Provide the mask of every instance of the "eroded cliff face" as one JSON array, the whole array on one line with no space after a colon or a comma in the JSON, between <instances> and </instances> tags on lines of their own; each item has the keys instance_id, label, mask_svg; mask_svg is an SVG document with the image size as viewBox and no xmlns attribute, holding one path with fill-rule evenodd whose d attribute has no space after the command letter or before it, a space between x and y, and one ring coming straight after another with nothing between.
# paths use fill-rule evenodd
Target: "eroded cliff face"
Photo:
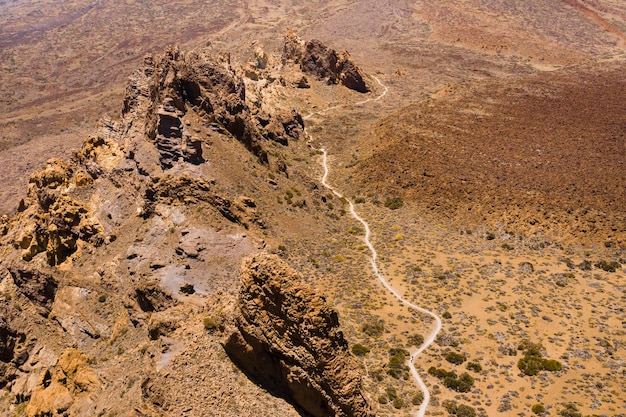
<instances>
[{"instance_id":1,"label":"eroded cliff face","mask_svg":"<svg viewBox=\"0 0 626 417\"><path fill-rule=\"evenodd\" d=\"M323 297L316 294L306 285L302 283L302 277L276 255L258 254L244 261L241 278L241 285L234 320L234 326L225 340L224 346L230 357L248 374L272 391L287 397L312 416L373 416L374 412L364 396L358 364L349 352L347 343L339 327L337 312L327 304Z\"/></svg>"}]
</instances>

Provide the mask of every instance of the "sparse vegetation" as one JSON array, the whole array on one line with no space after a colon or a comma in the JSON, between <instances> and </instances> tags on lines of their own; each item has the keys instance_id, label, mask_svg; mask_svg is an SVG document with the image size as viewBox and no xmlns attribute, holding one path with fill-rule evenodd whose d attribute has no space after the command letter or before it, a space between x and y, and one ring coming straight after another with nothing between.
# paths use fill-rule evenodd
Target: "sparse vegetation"
<instances>
[{"instance_id":1,"label":"sparse vegetation","mask_svg":"<svg viewBox=\"0 0 626 417\"><path fill-rule=\"evenodd\" d=\"M609 261L602 260L595 263L594 266L607 272L616 272L616 270L621 268L621 264L617 261L613 261L609 262Z\"/></svg>"},{"instance_id":2,"label":"sparse vegetation","mask_svg":"<svg viewBox=\"0 0 626 417\"><path fill-rule=\"evenodd\" d=\"M455 401L451 400L445 400L442 405L450 415L461 417L476 417L476 411L471 407L463 404L459 404Z\"/></svg>"},{"instance_id":3,"label":"sparse vegetation","mask_svg":"<svg viewBox=\"0 0 626 417\"><path fill-rule=\"evenodd\" d=\"M466 356L463 355L459 353L450 351L445 354L444 357L447 361L453 364L457 365L461 364L467 360Z\"/></svg>"},{"instance_id":4,"label":"sparse vegetation","mask_svg":"<svg viewBox=\"0 0 626 417\"><path fill-rule=\"evenodd\" d=\"M387 198L384 204L384 206L392 210L396 210L402 207L404 203L403 202L402 198L397 196L398 197L393 197Z\"/></svg>"},{"instance_id":5,"label":"sparse vegetation","mask_svg":"<svg viewBox=\"0 0 626 417\"><path fill-rule=\"evenodd\" d=\"M361 331L367 335L371 337L380 337L384 332L384 322L381 320L372 319L365 323L361 327Z\"/></svg>"},{"instance_id":6,"label":"sparse vegetation","mask_svg":"<svg viewBox=\"0 0 626 417\"><path fill-rule=\"evenodd\" d=\"M612 218L610 206L603 204L603 190L596 196L597 184L611 192L613 183L603 183L594 177L594 167L584 165L591 176L581 186L575 175L562 178L572 183L568 190L581 202L576 206L561 189L542 189L544 183L559 185L551 167L565 163L576 169L577 148L566 138L598 137L598 155L606 156L606 147L602 147L602 123L581 123L598 130L571 132L575 134L559 136L572 152L545 152L545 141L554 142L558 150L558 140L546 129L534 123L538 110L549 110L559 103L562 91L576 99L576 91L587 91L589 85L612 85L610 78L602 79L615 63L610 58L610 49L615 49L614 41L610 49L606 49L607 42L596 42L602 34L593 32L585 47L576 49L576 39L568 35L568 14L559 14L559 35L565 34L572 44L560 49L542 65L543 57L551 46L549 41L541 48L512 45L521 54L530 50L540 55L532 58L510 59L511 55L521 55L512 50L492 54L488 44L499 44L497 36L503 29L484 24L493 29L479 40L469 38L443 63L445 67L435 73L428 72L428 64L441 61L436 57L441 48L434 47L426 60L412 53L393 60L398 77L391 73L381 74L381 84L397 78L408 94L434 91L435 86L447 84L453 87L428 99L425 105L417 103L408 108L398 108L413 100L394 100L392 84L391 95L378 103L358 107L353 120L354 101L361 98L341 93L342 86L327 86L311 78L310 95L278 83L285 83L271 65L266 71L252 71L264 77L263 73L272 74L272 78L259 83L248 83L247 102L252 123L263 133L259 123L272 115L272 105L288 110L292 108L303 114L328 111L327 117L315 117L306 123L312 137L295 137L288 148L266 140L261 147L270 152L268 161L260 161L229 137L222 140L218 121L212 115L198 114L199 107L185 101L192 97L181 97L185 115L180 132L200 139L208 168L206 179L215 178L215 185L209 193L224 198L226 203L246 194L258 203L258 224L252 211L241 213L241 223L208 218L199 231L206 229L198 242L206 244L197 257L177 256L170 262L173 249L168 246L176 243L193 248L193 238L198 214L209 218L216 206L206 208L206 200L193 202L202 190L189 197L190 204L186 202L170 210L167 207L152 212L153 220L160 221L161 216L169 230L164 228L164 243L152 239L134 242L132 236L125 236L127 230L141 232L152 226L144 218L142 228L135 228L134 201L128 205L133 210L128 217L117 201L109 199L109 221L102 218L105 231L115 230L120 235L120 243L94 252L103 259L94 262L90 258L91 245L86 244L84 253L69 262L67 267L78 268L66 274L71 283L89 278L97 269L108 296L100 295L96 286L88 286L90 294L79 306L82 308L87 302L97 305L98 315L88 314L84 319L98 324L98 316L117 327L128 326L132 337L118 339L123 346L108 347L106 338L90 342L86 353L113 356L118 352L128 352L120 360L137 361L137 366L152 365L159 359L159 349L176 358L177 349L182 346L184 352L162 373L171 375L156 382L169 404L169 389L189 390L200 385L195 380L196 366L229 364L224 368L229 374L217 381L201 381L205 392L215 392L216 385L227 384L224 398L205 397L208 410L217 404L238 407L241 404L241 414L252 414L247 408L250 398L258 409L271 404L270 400L259 396L264 394L250 391L257 388L244 377L230 378L230 365L214 337L209 337L211 345L197 349L194 326L183 325L174 337L181 340L180 346L165 339L161 345L146 341L140 351L148 356L140 360L132 346L141 346L145 331L131 330L137 325L137 314L123 314L119 324L116 322L119 311L124 312L125 297L116 296L117 279L124 281L118 285L128 290L142 281L149 265L148 252L163 258L169 268L159 271L161 279L175 272L169 269L170 264L194 282L210 277L210 285L202 285L208 293L226 288L219 301L230 302L236 291L232 278L236 278L240 255L243 256L247 246L262 243L272 253L279 243L278 250L284 255L288 247L289 261L302 270L302 280L311 283L336 308L350 344L351 354L367 359L362 361L354 360L372 377L364 379L367 393L375 401L377 397L383 406L380 415L409 415L409 411L393 411L417 405L425 399L422 393L413 393L414 385L387 374L387 369L402 368L401 350L389 350L389 347L412 349L423 345L425 336L432 329L432 320L417 311L404 307L383 289L369 270L369 248L362 244L362 229L349 227L356 223L346 212L345 202L318 184L322 167L314 166L322 153L311 146L327 145L333 154L329 155L330 181L344 193L350 196L372 228L373 244L379 250L379 267L407 300L429 309L433 308L444 318L444 337L438 338L438 343L427 350L419 365L446 367L440 371L442 381L429 376L426 378L435 383L428 415L454 415L494 414L502 398L510 398L510 407L501 415L544 413L547 406L550 416L561 414L565 402L576 400L586 406L598 407L597 414L613 415L624 409L624 399L619 394L620 325L626 326L619 292L624 270L611 263L621 255L619 233L600 237L606 225L621 225ZM388 26L391 22L399 31L370 31L380 37L392 59L394 51L417 51L420 47L410 43L418 40L423 45L422 35L427 35L427 31L457 37L455 32L463 33L466 24L473 24L475 19L432 19L428 14L451 8L452 16L459 6L452 3L420 9L419 25L409 12L407 18L389 12L381 5L380 19L374 19L377 26ZM147 39L164 40L162 36L133 36L132 51L108 54L111 46L101 42L95 48L75 48L77 42L63 42L63 33L82 34L81 28L71 23L54 31L51 42L46 34L34 37L46 40L45 47L75 67L80 62L106 62L107 75L111 82L105 86L115 88L114 74L123 74L123 69L112 66L112 59L135 57L143 49L152 51L159 48L154 43L142 48ZM32 62L43 82L30 83L53 98L52 106L46 101L46 106L63 115L49 121L21 117L25 115L20 109L27 107L20 97L19 85L5 83L7 91L16 90L17 97L5 97L10 122L22 120L30 130L41 124L46 131L53 132L65 127L64 117L75 119L86 126L89 122L73 110L68 113L68 106L76 106L70 90L46 88L47 66ZM221 317L210 311L214 306L207 306L199 318L205 328L200 328L200 323L194 319L203 307L193 305L186 309L186 303L169 310L169 302L156 306L154 318L171 317L171 321L186 316L205 336L207 331L222 327ZM515 359L506 352L518 352L513 341L521 337L532 337L542 341L550 353L562 352L573 371L557 381L548 371L556 371L562 367L559 361L542 357L549 354L540 347L521 349ZM567 64L571 71L535 71L534 66L562 67L562 60L574 64L580 57L602 56L602 77L589 83L590 77L579 74L576 65ZM334 5L319 10L302 5L294 11L302 22L325 22L325 34L335 33L334 24L342 19L335 18ZM52 61L44 54L28 54L27 45L18 40L19 51L8 45L5 69L19 75L18 84L27 82L28 74L23 75L20 66L10 62L17 60L28 64L39 56ZM256 22L254 30L262 30L259 39L273 39L273 27L284 28L283 17L261 11L255 2L249 6ZM225 236L244 236L251 245L243 245L226 254L237 258L233 266L225 259L217 266L207 265L214 262L219 246L207 246L211 240L227 239ZM228 39L232 27L239 34L242 29L227 18L216 17L220 50L235 44L240 52L231 64L238 71L236 59L251 51L240 44L240 39ZM490 87L485 95L480 68L458 64L477 60L467 59L466 50L474 54L480 43L489 57L487 72L497 74L485 83ZM519 37L535 44L548 32L540 30L543 21L554 22L554 16L542 16L536 7L516 7L516 14L537 13L531 37ZM88 199L94 205L99 197L116 197L114 188L100 189L98 183L106 179L95 181L93 188L78 190L73 196ZM462 371L476 378L475 393L459 395L444 386L460 385ZM467 16L481 19L488 15L505 24L500 17L510 11L510 4L499 5L493 14L468 9ZM206 414L201 391L198 398L183 398L191 414ZM621 28L624 27L623 20L615 17L615 11L597 4L594 9ZM92 51L90 54L100 58L83 60L84 57L63 54L63 43L77 51ZM15 292L19 306L30 314L39 305L30 303L21 292ZM546 243L550 239L558 239L559 234L582 229L584 235L576 234L559 248L559 242ZM365 21L353 3L337 4L343 15L357 13L355 19ZM133 147L132 150L110 148L124 162L124 151L131 162L141 147ZM70 74L67 85L92 85L80 70L80 79ZM125 261L123 249L133 244L141 258ZM113 178L122 184L134 174L114 166L116 175ZM617 172L610 164L620 158L605 158L598 166L609 166L604 172ZM81 90L81 103L102 101ZM384 198L400 193L412 210L403 207L403 202ZM107 155L93 155L94 168L102 161L112 161ZM125 28L139 33L148 29L135 26L129 18ZM15 21L37 23L38 18L16 15ZM136 156L142 169L157 161ZM569 132L558 131L569 123L550 124L556 135ZM508 138L502 147L493 139L504 132ZM376 82L370 95L363 96L367 99L383 91ZM20 132L7 122L4 131L9 135ZM180 159L181 168L169 172L178 175L183 174L187 164ZM203 37L214 39L214 31L204 26ZM170 226L183 214L186 217L185 225ZM554 260L568 256L574 261L558 265ZM196 35L185 32L182 25L183 44ZM112 45L125 49L124 39L115 39ZM525 361L524 370L515 368L521 355ZM575 237L584 236L585 247L580 249ZM372 319L372 323L362 324L375 313L385 320ZM239 18L239 15L221 7L213 7L214 10L224 9L227 14ZM524 135L517 136L515 130L518 126L524 126ZM499 175L497 182L488 167L493 166ZM527 369L538 373L537 377L525 377ZM215 227L221 234L215 238L208 229ZM60 285L64 292L69 283L61 277ZM57 304L67 298L67 293L60 292ZM545 120L562 120L547 112ZM63 63L60 63L58 74L51 76L61 79ZM187 297L181 302L188 303L202 298ZM364 50L357 51L357 56L369 59ZM423 71L415 71L414 55ZM0 407L0 416L14 410ZM68 131L67 139L83 135ZM447 355L460 355L464 360L449 359ZM545 173L541 181L535 181L537 172ZM526 193L519 190L532 189L536 182L536 192ZM473 165L474 171L467 171L465 167L477 163L488 165ZM416 84L415 77L431 74ZM613 354L600 339L612 344ZM206 39L193 40L194 45L204 44ZM6 34L22 34L8 27ZM530 171L525 166L531 159L534 167ZM111 366L123 367L127 364L117 361ZM576 272L576 277L567 278L566 272ZM419 113L419 126L411 124ZM485 196L480 183L489 186ZM482 142L496 145L481 149ZM568 210L571 216L564 217L560 210ZM248 390L247 395L239 398L240 390ZM449 214L460 214L448 223ZM589 219L594 222L591 230L585 222ZM271 123L281 129L279 118ZM407 265L421 265L410 272ZM177 366L189 359L189 367ZM391 229L392 224L401 224L401 229ZM331 18L321 19L315 13L320 13ZM184 409L175 404L173 413ZM19 348L28 347L30 337ZM90 21L89 15L76 21ZM143 20L149 24L155 20L150 17ZM361 45L369 51L371 42ZM193 233L183 240L181 233ZM606 217L597 208L606 208ZM348 169L358 161L357 169ZM462 108L460 113L446 113ZM207 337L200 337L200 342L207 342ZM177 372L187 372L184 379ZM606 104L600 100L583 100ZM490 119L499 123L489 126ZM534 402L545 401L546 407ZM548 97L548 108L542 107ZM614 121L607 112L606 120ZM306 210L306 205L319 210ZM578 112L570 112L582 120ZM456 401L446 402L445 399L455 398ZM129 404L119 404L119 410ZM200 16L203 10L198 9L196 15ZM308 32L316 31L314 24ZM31 100L37 96L24 95ZM99 10L97 15L108 16ZM291 83L289 74L284 80ZM623 204L613 204L613 207L622 207ZM440 274L441 271L450 271L450 274ZM196 374L205 377L206 371ZM61 45L61 49L54 47L54 43ZM508 181L515 186L511 191ZM167 206L167 201L156 202ZM571 108L577 108L574 99ZM211 293L205 299L213 300ZM523 115L532 114L530 120ZM533 204L539 200L540 208ZM399 33L407 35L394 38ZM467 220L463 213L469 211ZM249 36L241 36L244 42ZM123 198L123 187L119 191Z\"/></svg>"},{"instance_id":7,"label":"sparse vegetation","mask_svg":"<svg viewBox=\"0 0 626 417\"><path fill-rule=\"evenodd\" d=\"M406 360L409 356L408 351L400 348L393 348L389 350L389 361L387 367L387 374L397 379L408 379L409 375L409 368L405 364Z\"/></svg>"},{"instance_id":8,"label":"sparse vegetation","mask_svg":"<svg viewBox=\"0 0 626 417\"><path fill-rule=\"evenodd\" d=\"M364 356L370 352L370 348L360 344L354 344L351 349L352 353L356 356Z\"/></svg>"}]
</instances>

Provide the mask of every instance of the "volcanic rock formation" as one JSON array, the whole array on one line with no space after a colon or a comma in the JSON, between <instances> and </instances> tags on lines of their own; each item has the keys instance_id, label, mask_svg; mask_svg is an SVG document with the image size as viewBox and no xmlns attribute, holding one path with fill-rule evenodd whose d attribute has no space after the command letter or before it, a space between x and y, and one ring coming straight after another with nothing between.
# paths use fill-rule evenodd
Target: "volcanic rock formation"
<instances>
[{"instance_id":1,"label":"volcanic rock formation","mask_svg":"<svg viewBox=\"0 0 626 417\"><path fill-rule=\"evenodd\" d=\"M283 63L292 62L299 65L300 69L304 72L313 75L319 79L324 80L329 84L335 84L340 83L350 89L363 93L369 92L370 90L363 79L363 75L358 67L352 61L347 51L339 53L328 47L318 40L313 40L305 42L298 37L293 31L289 31L285 37L282 59Z\"/></svg>"},{"instance_id":2,"label":"volcanic rock formation","mask_svg":"<svg viewBox=\"0 0 626 417\"><path fill-rule=\"evenodd\" d=\"M44 169L31 175L28 192L14 216L0 221L0 390L0 412L20 410L30 417L120 414L132 410L129 415L260 415L268 409L278 410L275 415L291 417L298 412L282 398L271 396L241 374L226 375L223 369L234 370L219 343L221 337L202 326L207 300L218 292L233 300L242 259L264 248L268 225L276 222L270 209L284 189L296 189L282 153L294 144L304 147L304 121L296 111L266 103L246 100L246 85L226 55L215 55L203 50L185 54L173 46L162 55L145 57L143 68L131 75L120 120L105 120L68 162L52 158ZM259 260L246 268L242 295L241 338L233 336L228 350L247 372L254 357L231 349L248 343L255 348L249 354L268 358L268 386L313 415L364 416L373 415L361 392L360 376L338 326L337 314L307 289L288 282L296 273L274 258ZM263 286L256 278L263 279L286 300L274 300L283 307L295 310L282 317L271 299L265 298L257 319L249 315ZM172 377L205 387L201 400L189 394L183 399ZM207 396L219 389L238 401L248 395L262 398L262 402L243 406ZM307 213L306 199L319 191L313 186L298 191L299 200L290 207ZM252 326L259 318L273 337L255 342ZM176 363L176 356L200 355L201 369ZM277 319L286 321L289 339L281 340ZM260 70L271 60L259 50L256 55ZM294 172L300 186L308 180L302 173ZM273 88L285 88L277 76L272 78ZM257 266L266 272L257 278L251 269Z\"/></svg>"},{"instance_id":3,"label":"volcanic rock formation","mask_svg":"<svg viewBox=\"0 0 626 417\"><path fill-rule=\"evenodd\" d=\"M362 386L355 359L349 354L348 345L339 327L337 312L331 308L321 296L315 294L309 287L302 283L302 277L277 256L260 254L246 260L243 267L235 324L235 328L224 343L225 349L233 360L250 375L269 389L287 396L308 413L314 416L374 416L373 412L362 392Z\"/></svg>"}]
</instances>

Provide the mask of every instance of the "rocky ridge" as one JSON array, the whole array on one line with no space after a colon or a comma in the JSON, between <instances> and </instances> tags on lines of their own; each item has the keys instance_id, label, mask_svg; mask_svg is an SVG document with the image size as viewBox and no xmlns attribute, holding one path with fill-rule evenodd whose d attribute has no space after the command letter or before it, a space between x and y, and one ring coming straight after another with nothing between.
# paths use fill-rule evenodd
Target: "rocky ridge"
<instances>
[{"instance_id":1,"label":"rocky ridge","mask_svg":"<svg viewBox=\"0 0 626 417\"><path fill-rule=\"evenodd\" d=\"M276 190L294 186L281 151L304 136L304 123L297 111L252 103L246 96L246 83L227 55L203 50L185 53L172 46L162 56L145 56L143 68L131 75L120 120L104 120L69 161L51 159L44 170L32 174L28 193L14 217L2 219L0 250L0 309L3 313L0 325L0 385L8 394L1 397L0 410L30 417L97 415L124 412L130 416L207 414L222 415L258 415L261 410L280 410L277 415L294 416L294 408L284 404L284 398L317 415L372 415L360 389L359 374L338 327L337 317L308 290L303 293L315 307L324 327L312 344L305 341L312 331L307 317L290 316L294 350L302 343L309 363L289 362L310 385L294 389L292 374L276 373L285 381L271 385L278 397L268 396L252 382L227 375L228 366L221 362L218 337L201 324L208 307L207 297L220 292L228 301L236 291L240 260L264 247L268 224L267 198L276 202ZM168 370L205 387L201 394L231 386L247 387L226 396L263 398L243 406L217 398L180 398ZM194 352L208 362L202 370L179 364ZM312 187L302 192L299 209L307 211L305 199L318 192ZM284 303L286 309L299 309L304 301L297 297ZM304 396L322 400L317 409L303 400ZM269 338L262 347L267 350L281 340ZM268 329L279 325L269 321Z\"/></svg>"}]
</instances>

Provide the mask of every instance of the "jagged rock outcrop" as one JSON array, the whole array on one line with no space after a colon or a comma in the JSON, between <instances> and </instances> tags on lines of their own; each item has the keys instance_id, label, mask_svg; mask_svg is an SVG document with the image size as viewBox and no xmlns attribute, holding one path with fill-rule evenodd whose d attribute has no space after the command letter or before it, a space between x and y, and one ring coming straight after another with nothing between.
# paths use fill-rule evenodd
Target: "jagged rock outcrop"
<instances>
[{"instance_id":1,"label":"jagged rock outcrop","mask_svg":"<svg viewBox=\"0 0 626 417\"><path fill-rule=\"evenodd\" d=\"M228 132L242 143L264 163L268 163L268 155L263 143L266 138L256 129L256 122L246 102L244 82L231 67L228 58L214 57L205 51L193 52L185 54L176 48L170 48L165 55L159 59L148 57L144 60L144 69L134 74L127 89L123 114L135 114L135 118L148 120L145 127L146 135L156 142L162 169L170 169L178 159L196 164L203 163L201 142L188 131L182 119L191 107L200 115L206 124L221 132ZM263 60L262 54L258 59Z\"/></svg>"},{"instance_id":2,"label":"jagged rock outcrop","mask_svg":"<svg viewBox=\"0 0 626 417\"><path fill-rule=\"evenodd\" d=\"M158 119L157 124L157 134L155 139L156 145L159 151L161 166L165 169L172 168L176 161L181 160L197 165L203 162L201 142L198 138L194 139L188 134L184 135L183 126L181 119L183 113L175 107L174 99L168 97L163 102L156 113Z\"/></svg>"},{"instance_id":3,"label":"jagged rock outcrop","mask_svg":"<svg viewBox=\"0 0 626 417\"><path fill-rule=\"evenodd\" d=\"M256 117L261 125L266 136L272 140L287 146L290 138L293 139L300 139L304 133L304 122L300 114L294 111L289 112L285 110L282 110L270 115L264 112L259 112Z\"/></svg>"},{"instance_id":4,"label":"jagged rock outcrop","mask_svg":"<svg viewBox=\"0 0 626 417\"><path fill-rule=\"evenodd\" d=\"M73 168L63 161L55 159L48 161L45 169L34 173L30 178L28 197L20 203L20 213L12 225L13 246L21 251L21 257L28 262L41 252L46 252L48 264L52 266L62 263L77 250L81 242L90 242L96 245L102 244L101 227L88 213L88 209L84 203L69 196L66 191L77 186L77 182L85 183L80 176L76 176Z\"/></svg>"},{"instance_id":5,"label":"jagged rock outcrop","mask_svg":"<svg viewBox=\"0 0 626 417\"><path fill-rule=\"evenodd\" d=\"M271 390L287 397L309 414L320 417L333 416L374 416L371 407L363 395L360 375L356 370L358 365L348 350L348 345L339 327L337 312L330 307L322 297L315 294L310 288L303 284L300 275L275 255L260 254L248 259L244 263L234 329L224 342L224 347L232 359L247 373Z\"/></svg>"},{"instance_id":6,"label":"jagged rock outcrop","mask_svg":"<svg viewBox=\"0 0 626 417\"><path fill-rule=\"evenodd\" d=\"M347 51L339 53L328 47L318 40L312 40L305 43L293 31L289 31L285 37L282 59L283 63L292 62L299 65L300 69L304 72L313 75L319 79L324 80L330 84L335 84L340 83L349 88L362 93L365 93L370 91L363 78L363 75L360 70L352 61ZM302 87L306 87L305 83Z\"/></svg>"},{"instance_id":7,"label":"jagged rock outcrop","mask_svg":"<svg viewBox=\"0 0 626 417\"><path fill-rule=\"evenodd\" d=\"M69 348L63 353L54 367L45 371L41 377L39 384L34 391L26 409L27 417L39 417L57 415L62 415L74 404L76 397L87 396L98 384L98 378L96 373L87 363L87 358L85 354L73 348ZM80 412L74 411L73 416Z\"/></svg>"},{"instance_id":8,"label":"jagged rock outcrop","mask_svg":"<svg viewBox=\"0 0 626 417\"><path fill-rule=\"evenodd\" d=\"M0 388L2 388L16 377L17 368L25 363L28 358L29 353L26 334L17 330L7 321L6 316L7 310L4 306L0 306L0 313L3 313L0 317Z\"/></svg>"},{"instance_id":9,"label":"jagged rock outcrop","mask_svg":"<svg viewBox=\"0 0 626 417\"><path fill-rule=\"evenodd\" d=\"M47 315L50 311L58 286L58 282L50 274L28 266L22 262L17 261L7 267L15 285L20 293L40 307L43 315Z\"/></svg>"}]
</instances>

